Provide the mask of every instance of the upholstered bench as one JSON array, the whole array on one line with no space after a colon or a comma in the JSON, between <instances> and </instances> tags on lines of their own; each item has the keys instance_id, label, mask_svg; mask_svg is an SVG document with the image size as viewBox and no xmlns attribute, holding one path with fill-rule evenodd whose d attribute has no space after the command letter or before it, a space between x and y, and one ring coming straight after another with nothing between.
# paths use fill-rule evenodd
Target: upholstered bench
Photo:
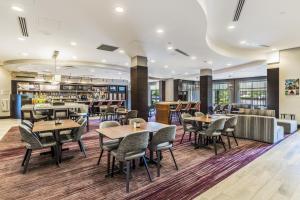
<instances>
[{"instance_id":1,"label":"upholstered bench","mask_svg":"<svg viewBox=\"0 0 300 200\"><path fill-rule=\"evenodd\" d=\"M282 119L278 119L277 122L278 125L283 127L284 129L284 133L293 133L297 131L297 127L298 125L296 120L290 120Z\"/></svg>"}]
</instances>

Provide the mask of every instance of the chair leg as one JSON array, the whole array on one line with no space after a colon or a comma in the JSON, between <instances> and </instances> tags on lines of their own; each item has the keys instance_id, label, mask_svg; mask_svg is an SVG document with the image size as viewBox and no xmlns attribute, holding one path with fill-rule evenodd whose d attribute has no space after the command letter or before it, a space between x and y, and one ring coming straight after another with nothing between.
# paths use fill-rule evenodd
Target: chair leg
<instances>
[{"instance_id":1,"label":"chair leg","mask_svg":"<svg viewBox=\"0 0 300 200\"><path fill-rule=\"evenodd\" d=\"M178 167L174 156L173 153L172 149L170 147L169 150L171 154L173 160L177 171L178 171Z\"/></svg>"},{"instance_id":2,"label":"chair leg","mask_svg":"<svg viewBox=\"0 0 300 200\"><path fill-rule=\"evenodd\" d=\"M213 143L214 147L215 155L217 155L217 150L216 141L216 137L214 135L213 139Z\"/></svg>"},{"instance_id":3,"label":"chair leg","mask_svg":"<svg viewBox=\"0 0 300 200\"><path fill-rule=\"evenodd\" d=\"M87 158L84 144L82 141L83 140L79 140L78 142L80 147L81 147L81 149L86 159L86 156Z\"/></svg>"},{"instance_id":4,"label":"chair leg","mask_svg":"<svg viewBox=\"0 0 300 200\"><path fill-rule=\"evenodd\" d=\"M144 165L146 169L148 177L150 182L152 182L152 178L150 173L149 170L145 157L144 155L142 158L143 159Z\"/></svg>"},{"instance_id":5,"label":"chair leg","mask_svg":"<svg viewBox=\"0 0 300 200\"><path fill-rule=\"evenodd\" d=\"M114 175L115 161L115 157L113 155L112 168L111 177L115 176Z\"/></svg>"},{"instance_id":6,"label":"chair leg","mask_svg":"<svg viewBox=\"0 0 300 200\"><path fill-rule=\"evenodd\" d=\"M130 161L126 161L126 192L128 193L129 192L129 188L130 174Z\"/></svg>"},{"instance_id":7,"label":"chair leg","mask_svg":"<svg viewBox=\"0 0 300 200\"><path fill-rule=\"evenodd\" d=\"M231 145L230 138L228 132L226 132L226 135L228 142L229 149L231 149Z\"/></svg>"},{"instance_id":8,"label":"chair leg","mask_svg":"<svg viewBox=\"0 0 300 200\"><path fill-rule=\"evenodd\" d=\"M28 154L25 161L24 166L23 173L24 175L27 171L28 166L32 151L32 149L28 149Z\"/></svg>"},{"instance_id":9,"label":"chair leg","mask_svg":"<svg viewBox=\"0 0 300 200\"><path fill-rule=\"evenodd\" d=\"M181 139L180 144L182 144L184 138L185 132L184 130L184 132Z\"/></svg>"},{"instance_id":10,"label":"chair leg","mask_svg":"<svg viewBox=\"0 0 300 200\"><path fill-rule=\"evenodd\" d=\"M219 136L220 141L222 144L225 151L227 150L225 146L225 142L224 144L223 140L221 136Z\"/></svg>"},{"instance_id":11,"label":"chair leg","mask_svg":"<svg viewBox=\"0 0 300 200\"><path fill-rule=\"evenodd\" d=\"M155 151L157 152L157 177L161 176L160 175L160 152L159 151Z\"/></svg>"},{"instance_id":12,"label":"chair leg","mask_svg":"<svg viewBox=\"0 0 300 200\"><path fill-rule=\"evenodd\" d=\"M102 149L98 160L97 165L99 165L103 154L103 149Z\"/></svg>"},{"instance_id":13,"label":"chair leg","mask_svg":"<svg viewBox=\"0 0 300 200\"><path fill-rule=\"evenodd\" d=\"M110 160L111 154L110 156L110 151L108 151L107 160L107 174L111 173L110 172Z\"/></svg>"},{"instance_id":14,"label":"chair leg","mask_svg":"<svg viewBox=\"0 0 300 200\"><path fill-rule=\"evenodd\" d=\"M29 151L27 148L23 159L21 167L22 166L24 166L24 164L28 155L28 151Z\"/></svg>"},{"instance_id":15,"label":"chair leg","mask_svg":"<svg viewBox=\"0 0 300 200\"><path fill-rule=\"evenodd\" d=\"M189 134L189 141L191 141L191 131Z\"/></svg>"},{"instance_id":16,"label":"chair leg","mask_svg":"<svg viewBox=\"0 0 300 200\"><path fill-rule=\"evenodd\" d=\"M235 135L235 134L233 130L232 135L233 137L237 146L238 146L238 143L236 138Z\"/></svg>"},{"instance_id":17,"label":"chair leg","mask_svg":"<svg viewBox=\"0 0 300 200\"><path fill-rule=\"evenodd\" d=\"M54 154L56 162L56 165L59 166L59 152L58 147L56 144L53 148L54 150Z\"/></svg>"}]
</instances>

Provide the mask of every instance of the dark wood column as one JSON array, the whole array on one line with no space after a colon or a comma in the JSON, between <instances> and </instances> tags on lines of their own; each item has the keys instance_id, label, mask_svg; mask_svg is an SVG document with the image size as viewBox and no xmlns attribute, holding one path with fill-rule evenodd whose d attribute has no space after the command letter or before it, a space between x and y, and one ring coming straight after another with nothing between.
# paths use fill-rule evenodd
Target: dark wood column
<instances>
[{"instance_id":1,"label":"dark wood column","mask_svg":"<svg viewBox=\"0 0 300 200\"><path fill-rule=\"evenodd\" d=\"M148 73L147 62L147 58L142 56L134 56L136 57L132 57L131 62L131 109L134 110L138 110L138 117L140 117L148 121Z\"/></svg>"},{"instance_id":2,"label":"dark wood column","mask_svg":"<svg viewBox=\"0 0 300 200\"><path fill-rule=\"evenodd\" d=\"M179 97L179 91L180 79L176 79L173 81L174 83L173 87L174 85L173 91L174 97L174 101L178 101L179 100L178 95Z\"/></svg>"},{"instance_id":3,"label":"dark wood column","mask_svg":"<svg viewBox=\"0 0 300 200\"><path fill-rule=\"evenodd\" d=\"M275 114L276 118L279 118L279 68L269 68L271 69L267 69L267 108L273 110L275 110Z\"/></svg>"},{"instance_id":4,"label":"dark wood column","mask_svg":"<svg viewBox=\"0 0 300 200\"><path fill-rule=\"evenodd\" d=\"M165 101L165 89L166 89L165 85L165 81L159 81L159 87L160 101Z\"/></svg>"},{"instance_id":5,"label":"dark wood column","mask_svg":"<svg viewBox=\"0 0 300 200\"><path fill-rule=\"evenodd\" d=\"M200 94L201 108L201 112L204 112L202 113L207 114L209 110L209 107L212 106L212 70L210 69L202 69L200 72Z\"/></svg>"}]
</instances>

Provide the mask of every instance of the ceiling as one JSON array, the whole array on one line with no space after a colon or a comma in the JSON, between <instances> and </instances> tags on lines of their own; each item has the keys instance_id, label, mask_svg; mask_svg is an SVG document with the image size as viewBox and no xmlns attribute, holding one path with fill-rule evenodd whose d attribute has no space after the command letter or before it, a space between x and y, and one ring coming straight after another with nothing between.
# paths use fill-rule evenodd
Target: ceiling
<instances>
[{"instance_id":1,"label":"ceiling","mask_svg":"<svg viewBox=\"0 0 300 200\"><path fill-rule=\"evenodd\" d=\"M57 73L67 75L78 75L91 76L99 78L108 78L129 79L130 57L136 55L148 56L150 76L162 78L182 77L188 79L197 79L201 68L212 68L215 72L215 78L228 78L230 72L235 77L261 76L266 75L266 67L265 62L259 62L256 66L246 64L265 59L265 54L274 48L281 49L298 46L300 39L297 35L300 23L296 10L300 5L300 1L290 0L288 5L282 0L246 0L239 22L231 23L238 0L192 0L188 1L180 0L125 0L121 1L111 0L77 0L0 0L0 25L1 29L0 40L0 57L6 69L20 71L34 71L42 73ZM22 36L18 22L18 15L26 18L29 37L22 41L17 39ZM120 47L124 53L118 51L112 52L101 51L96 49L101 43ZM184 56L172 50L168 50L169 45L188 53L190 57ZM58 50L57 69L55 69L52 55L54 50ZM269 48L254 47L252 44L262 44L269 45ZM12 5L19 7L24 10L20 12L11 9ZM115 12L116 7L124 7L124 13ZM227 26L233 24L237 28L228 31ZM243 45L239 43L245 39L250 45ZM157 34L157 29L165 30L163 34ZM72 46L70 42L76 42L77 46ZM76 66L73 68L65 68L65 66ZM273 11L266 13L266 8ZM191 59L194 55L195 59Z\"/></svg>"}]
</instances>

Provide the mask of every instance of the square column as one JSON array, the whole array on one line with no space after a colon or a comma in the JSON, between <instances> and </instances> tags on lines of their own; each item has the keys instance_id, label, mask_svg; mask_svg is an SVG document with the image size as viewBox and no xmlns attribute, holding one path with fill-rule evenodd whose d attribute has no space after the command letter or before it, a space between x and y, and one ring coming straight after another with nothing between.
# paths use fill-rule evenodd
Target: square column
<instances>
[{"instance_id":1,"label":"square column","mask_svg":"<svg viewBox=\"0 0 300 200\"><path fill-rule=\"evenodd\" d=\"M275 117L278 118L279 118L279 68L268 68L267 71L267 108L271 110L275 110Z\"/></svg>"},{"instance_id":2,"label":"square column","mask_svg":"<svg viewBox=\"0 0 300 200\"><path fill-rule=\"evenodd\" d=\"M148 73L147 62L147 58L142 56L136 56L131 58L131 68L130 72L131 80L131 109L134 110L138 110L138 117L142 118L148 121Z\"/></svg>"},{"instance_id":3,"label":"square column","mask_svg":"<svg viewBox=\"0 0 300 200\"><path fill-rule=\"evenodd\" d=\"M212 106L212 69L201 69L200 72L200 93L201 111L205 114L207 114L209 110L209 107Z\"/></svg>"}]
</instances>

